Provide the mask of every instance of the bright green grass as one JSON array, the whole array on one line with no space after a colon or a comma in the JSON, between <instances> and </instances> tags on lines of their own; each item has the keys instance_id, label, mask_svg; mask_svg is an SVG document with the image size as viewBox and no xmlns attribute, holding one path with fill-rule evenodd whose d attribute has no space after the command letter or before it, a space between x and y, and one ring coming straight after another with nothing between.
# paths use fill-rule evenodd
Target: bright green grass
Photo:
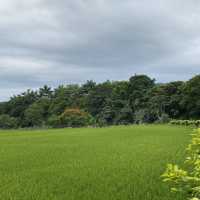
<instances>
[{"instance_id":1,"label":"bright green grass","mask_svg":"<svg viewBox=\"0 0 200 200\"><path fill-rule=\"evenodd\" d=\"M191 130L182 127L158 126L135 126L102 128L94 129L90 128L30 131L21 130L19 131L0 131L0 200L104 200L171 200L169 199L183 200L183 198L170 194L166 185L162 183L160 176L169 162L181 163L183 160L184 150L190 138L189 134Z\"/></svg>"}]
</instances>

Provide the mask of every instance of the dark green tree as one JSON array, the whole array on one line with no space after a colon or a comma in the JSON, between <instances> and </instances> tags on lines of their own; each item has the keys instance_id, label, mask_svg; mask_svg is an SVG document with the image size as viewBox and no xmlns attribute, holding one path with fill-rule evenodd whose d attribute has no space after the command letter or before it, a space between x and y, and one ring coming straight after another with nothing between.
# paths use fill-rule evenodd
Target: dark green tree
<instances>
[{"instance_id":1,"label":"dark green tree","mask_svg":"<svg viewBox=\"0 0 200 200\"><path fill-rule=\"evenodd\" d=\"M147 96L149 91L155 84L155 80L148 77L149 76L143 75L136 75L132 77L131 77L129 81L128 89L129 99L130 105L133 110L133 112L135 112L141 109L143 109L147 106L148 96Z\"/></svg>"},{"instance_id":2,"label":"dark green tree","mask_svg":"<svg viewBox=\"0 0 200 200\"><path fill-rule=\"evenodd\" d=\"M200 75L197 75L191 79L184 84L183 91L183 98L181 102L183 109L185 109L186 116L187 118L196 119L200 117Z\"/></svg>"},{"instance_id":3,"label":"dark green tree","mask_svg":"<svg viewBox=\"0 0 200 200\"><path fill-rule=\"evenodd\" d=\"M10 117L10 116L6 114L2 114L1 116L0 114L0 129L13 129L18 127L18 123L16 118L12 117Z\"/></svg>"}]
</instances>

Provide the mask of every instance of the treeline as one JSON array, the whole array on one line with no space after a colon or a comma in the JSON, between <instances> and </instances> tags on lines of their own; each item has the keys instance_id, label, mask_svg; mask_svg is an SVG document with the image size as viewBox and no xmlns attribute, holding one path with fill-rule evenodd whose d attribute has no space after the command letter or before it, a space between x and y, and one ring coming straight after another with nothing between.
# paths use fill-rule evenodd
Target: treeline
<instances>
[{"instance_id":1,"label":"treeline","mask_svg":"<svg viewBox=\"0 0 200 200\"><path fill-rule=\"evenodd\" d=\"M108 81L98 84L93 81L88 81L82 85L62 85L57 88L53 89L45 85L45 86L36 91L29 90L19 95L11 97L9 101L0 103L0 128L37 127L47 126L50 127L77 127L91 125L98 126L123 124L144 123L165 122L171 119L200 119L200 74L185 82L179 81L162 84L155 83L155 80L145 75L134 75L127 81Z\"/></svg>"}]
</instances>

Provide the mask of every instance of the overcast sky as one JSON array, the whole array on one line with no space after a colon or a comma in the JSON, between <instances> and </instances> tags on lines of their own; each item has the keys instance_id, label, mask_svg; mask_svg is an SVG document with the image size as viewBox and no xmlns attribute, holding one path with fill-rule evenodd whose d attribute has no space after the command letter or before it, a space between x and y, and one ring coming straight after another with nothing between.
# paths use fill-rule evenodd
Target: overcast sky
<instances>
[{"instance_id":1,"label":"overcast sky","mask_svg":"<svg viewBox=\"0 0 200 200\"><path fill-rule=\"evenodd\" d=\"M146 74L154 78L159 82L165 82L175 80L185 80L200 72L200 0L57 0L7 0L1 2L0 9L0 101L5 100L11 95L21 92L28 88L34 89L46 84L53 86L64 83L83 83L84 81L92 79L99 82L109 79L112 80L121 80L128 79L133 73Z\"/></svg>"}]
</instances>

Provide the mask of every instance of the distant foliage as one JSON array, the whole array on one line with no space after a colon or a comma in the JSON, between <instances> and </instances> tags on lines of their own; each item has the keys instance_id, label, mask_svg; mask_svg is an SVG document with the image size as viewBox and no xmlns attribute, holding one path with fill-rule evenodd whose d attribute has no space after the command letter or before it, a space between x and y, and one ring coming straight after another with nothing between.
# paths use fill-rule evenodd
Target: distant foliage
<instances>
[{"instance_id":1,"label":"distant foliage","mask_svg":"<svg viewBox=\"0 0 200 200\"><path fill-rule=\"evenodd\" d=\"M49 126L56 127L79 127L88 126L93 124L93 119L91 115L86 112L83 111L77 108L71 108L69 109L65 109L65 110L61 115L57 116L51 116L48 121Z\"/></svg>"},{"instance_id":2,"label":"distant foliage","mask_svg":"<svg viewBox=\"0 0 200 200\"><path fill-rule=\"evenodd\" d=\"M78 117L74 112L74 117L66 117L62 119L66 108L71 109L77 108L92 117L92 121L95 126L101 126L127 124L155 123L167 123L171 119L180 120L178 119L195 120L200 119L200 74L185 82L178 81L162 84L155 83L155 80L145 75L135 75L126 81L108 81L101 83L96 83L91 80L82 85L73 84L71 85L61 85L54 89L51 88L46 85L36 91L29 90L19 95L11 97L9 101L0 103L0 115L7 115L12 118L16 119L19 127L32 127L51 126L57 124L58 127L63 127L63 123L67 126L81 126L86 122L75 122ZM73 122L69 122L69 120L74 120ZM192 123L188 121L187 123Z\"/></svg>"},{"instance_id":3,"label":"distant foliage","mask_svg":"<svg viewBox=\"0 0 200 200\"><path fill-rule=\"evenodd\" d=\"M195 126L200 127L200 120L172 120L171 119L170 124L174 125L178 125L191 126Z\"/></svg>"},{"instance_id":4,"label":"distant foliage","mask_svg":"<svg viewBox=\"0 0 200 200\"><path fill-rule=\"evenodd\" d=\"M181 193L185 196L185 200L200 200L200 129L199 129L194 132L192 140L187 149L188 155L186 159L185 160L185 168L184 170L178 167L177 165L169 164L165 172L162 176L163 177L163 181L168 183L171 187L171 191Z\"/></svg>"},{"instance_id":5,"label":"distant foliage","mask_svg":"<svg viewBox=\"0 0 200 200\"><path fill-rule=\"evenodd\" d=\"M169 115L165 113L162 113L157 122L160 123L169 123L170 121Z\"/></svg>"},{"instance_id":6,"label":"distant foliage","mask_svg":"<svg viewBox=\"0 0 200 200\"><path fill-rule=\"evenodd\" d=\"M63 126L70 127L79 127L86 126L91 124L92 117L87 113L77 108L73 109L72 108L70 109L65 109L65 111L59 116L60 118L61 123Z\"/></svg>"},{"instance_id":7,"label":"distant foliage","mask_svg":"<svg viewBox=\"0 0 200 200\"><path fill-rule=\"evenodd\" d=\"M16 118L12 117L8 116L10 115L2 114L4 115L0 115L0 129L12 129L17 128L18 125L17 120Z\"/></svg>"}]
</instances>

